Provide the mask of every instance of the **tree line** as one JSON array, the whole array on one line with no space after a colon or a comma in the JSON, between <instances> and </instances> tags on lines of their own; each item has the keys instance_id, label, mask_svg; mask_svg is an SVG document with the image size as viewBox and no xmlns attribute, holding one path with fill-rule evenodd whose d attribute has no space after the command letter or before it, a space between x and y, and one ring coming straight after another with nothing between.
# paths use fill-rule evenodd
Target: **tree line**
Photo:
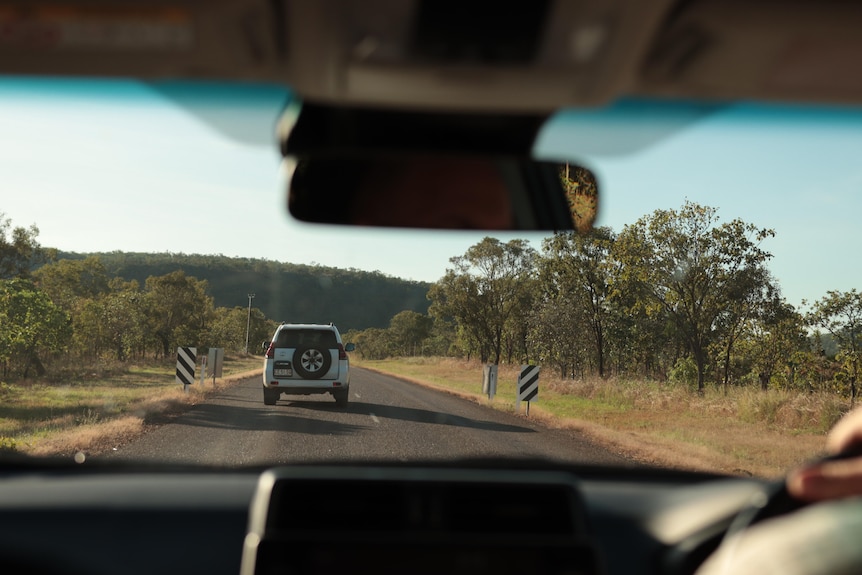
<instances>
[{"instance_id":1,"label":"tree line","mask_svg":"<svg viewBox=\"0 0 862 575\"><path fill-rule=\"evenodd\" d=\"M701 391L708 383L834 391L856 397L862 347L862 293L832 291L800 310L787 303L767 266L772 255L762 247L775 233L737 219L721 223L717 209L687 201L679 210L657 210L618 232L601 227L584 234L559 233L544 240L539 251L520 238L506 242L487 237L453 259L443 276L426 290L426 306L416 306L412 294L388 303L402 309L387 321L346 330L345 340L354 342L363 357L378 359L393 356L456 356L497 363L538 363L556 370L562 378L625 376L684 382ZM208 282L177 269L140 280L121 277L109 269L101 255L67 260L37 244L38 228L16 228L0 214L0 365L4 377L45 371L45 360L78 361L171 356L176 345L218 346L236 352L245 350L247 307L217 306ZM324 276L312 276L317 283L356 296L350 301L366 303L364 293L353 281L358 276L331 270ZM272 334L275 325L260 308L251 308L249 341L253 351ZM317 317L295 321L329 321Z\"/></svg>"},{"instance_id":2,"label":"tree line","mask_svg":"<svg viewBox=\"0 0 862 575\"><path fill-rule=\"evenodd\" d=\"M452 265L428 291L429 314L396 314L388 328L351 333L363 356L375 358L397 355L446 355L478 359L483 362L538 363L553 368L564 378L631 376L686 382L699 391L711 382L718 384L835 391L856 397L862 346L862 293L833 291L798 310L782 297L779 284L767 268L771 254L762 246L775 232L737 219L721 223L717 209L687 201L679 210L657 210L618 232L599 227L585 234L559 233L544 240L540 251L521 238L505 242L487 237L450 261Z\"/></svg>"},{"instance_id":3,"label":"tree line","mask_svg":"<svg viewBox=\"0 0 862 575\"><path fill-rule=\"evenodd\" d=\"M231 352L244 352L246 343L246 329L254 352L275 330L275 322L267 319L259 309L216 307L207 292L207 283L179 271L147 278L144 285L108 276L98 258L92 257L84 260L62 260L44 265L30 276L0 280L0 359L4 378L19 375L27 377L32 369L39 375L45 374L45 360L86 364L105 358L121 361L151 357L171 357L178 345L192 345L200 348L222 347Z\"/></svg>"},{"instance_id":4,"label":"tree line","mask_svg":"<svg viewBox=\"0 0 862 575\"><path fill-rule=\"evenodd\" d=\"M44 373L50 363L86 364L106 357L121 361L135 358L172 356L177 345L214 346L237 352L245 351L248 321L249 352L259 352L260 342L270 338L278 320L299 323L335 323L344 329L386 326L395 313L404 309L427 312L427 284L402 280L381 273L284 263L260 259L177 253L152 254L113 252L86 254L62 252L39 245L37 226L13 227L10 219L0 212L0 373L5 378ZM255 294L250 314L246 304L249 292Z\"/></svg>"},{"instance_id":5,"label":"tree line","mask_svg":"<svg viewBox=\"0 0 862 575\"><path fill-rule=\"evenodd\" d=\"M188 275L182 270L147 277L143 284L111 275L100 258L93 256L82 259L56 259L56 252L38 245L38 228L11 227L10 219L0 216L0 371L4 378L45 374L49 362L86 364L105 358L123 361L135 358L172 356L178 345L194 345L200 347L221 347L233 352L245 351L247 333L254 350L273 333L276 325L257 308L215 306L206 281Z\"/></svg>"},{"instance_id":6,"label":"tree line","mask_svg":"<svg viewBox=\"0 0 862 575\"><path fill-rule=\"evenodd\" d=\"M142 253L109 252L89 254L60 253L57 259L82 259L92 256L98 257L108 274L144 285L148 277L164 275L182 269L187 275L207 281L208 291L217 306L231 307L247 303L247 293L256 293L253 303L270 319L295 323L335 323L342 331L386 326L395 314L404 309L427 313L429 303L426 298L429 284L392 277L379 272L370 272L354 269L341 269L317 265L294 264L254 258L233 258L222 255L209 255L174 253Z\"/></svg>"}]
</instances>

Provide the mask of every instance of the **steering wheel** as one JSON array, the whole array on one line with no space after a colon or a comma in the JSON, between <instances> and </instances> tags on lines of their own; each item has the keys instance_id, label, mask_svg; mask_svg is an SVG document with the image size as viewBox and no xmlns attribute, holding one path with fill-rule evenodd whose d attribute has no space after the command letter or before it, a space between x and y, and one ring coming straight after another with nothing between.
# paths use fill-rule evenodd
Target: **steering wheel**
<instances>
[{"instance_id":1,"label":"steering wheel","mask_svg":"<svg viewBox=\"0 0 862 575\"><path fill-rule=\"evenodd\" d=\"M794 498L788 491L784 478L769 483L762 493L754 497L749 508L742 511L740 515L747 513L747 520L741 528L746 529L765 520L789 514L811 504ZM858 457L862 457L862 445L856 443L852 448L839 453L821 457L814 462L822 463Z\"/></svg>"},{"instance_id":2,"label":"steering wheel","mask_svg":"<svg viewBox=\"0 0 862 575\"><path fill-rule=\"evenodd\" d=\"M815 503L800 501L791 496L786 487L785 479L769 483L753 497L749 504L736 515L717 550L697 571L698 575L748 574L827 575L862 572L862 546L858 545L862 537L862 497ZM818 462L832 461L862 456L862 445L856 445L851 450L821 458Z\"/></svg>"}]
</instances>

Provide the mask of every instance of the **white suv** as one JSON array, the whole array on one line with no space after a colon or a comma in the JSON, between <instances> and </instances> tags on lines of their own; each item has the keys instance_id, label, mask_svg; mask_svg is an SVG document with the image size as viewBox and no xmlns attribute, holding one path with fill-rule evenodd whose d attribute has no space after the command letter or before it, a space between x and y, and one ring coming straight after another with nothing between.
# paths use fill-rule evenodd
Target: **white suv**
<instances>
[{"instance_id":1,"label":"white suv","mask_svg":"<svg viewBox=\"0 0 862 575\"><path fill-rule=\"evenodd\" d=\"M263 377L264 404L273 406L282 394L302 395L331 393L339 406L347 405L349 396L349 360L346 352L354 350L354 344L343 345L340 333L334 325L282 323L277 329L271 342L263 343L266 350Z\"/></svg>"}]
</instances>

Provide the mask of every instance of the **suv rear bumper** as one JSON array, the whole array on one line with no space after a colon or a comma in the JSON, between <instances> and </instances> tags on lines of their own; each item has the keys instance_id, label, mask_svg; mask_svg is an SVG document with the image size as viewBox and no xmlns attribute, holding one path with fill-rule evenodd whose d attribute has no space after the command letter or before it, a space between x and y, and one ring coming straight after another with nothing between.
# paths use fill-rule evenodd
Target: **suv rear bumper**
<instances>
[{"instance_id":1,"label":"suv rear bumper","mask_svg":"<svg viewBox=\"0 0 862 575\"><path fill-rule=\"evenodd\" d=\"M264 387L272 390L276 390L289 395L305 395L320 394L336 392L340 390L349 390L349 384L342 384L336 385L331 381L322 381L318 383L313 383L306 381L297 384L293 384L288 380L281 380L277 386L264 381Z\"/></svg>"}]
</instances>

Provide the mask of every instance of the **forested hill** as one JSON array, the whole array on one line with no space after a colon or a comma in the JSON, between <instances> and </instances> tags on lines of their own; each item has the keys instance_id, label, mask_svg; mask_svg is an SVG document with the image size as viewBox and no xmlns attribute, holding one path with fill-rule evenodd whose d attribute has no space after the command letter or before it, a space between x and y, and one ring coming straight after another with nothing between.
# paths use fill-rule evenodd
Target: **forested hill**
<instances>
[{"instance_id":1,"label":"forested hill","mask_svg":"<svg viewBox=\"0 0 862 575\"><path fill-rule=\"evenodd\" d=\"M371 327L387 327L391 318L400 311L410 310L425 314L429 305L426 295L430 286L426 283L403 280L375 272L293 264L249 258L233 258L219 255L126 253L122 252L83 254L60 252L57 259L82 259L91 255L99 257L109 274L136 281L143 287L147 277L163 275L181 269L188 275L209 281L209 295L214 297L216 307L247 307L249 293L255 294L252 306L260 309L268 318L278 321L321 323L334 322L342 332L352 329L365 329Z\"/></svg>"}]
</instances>

